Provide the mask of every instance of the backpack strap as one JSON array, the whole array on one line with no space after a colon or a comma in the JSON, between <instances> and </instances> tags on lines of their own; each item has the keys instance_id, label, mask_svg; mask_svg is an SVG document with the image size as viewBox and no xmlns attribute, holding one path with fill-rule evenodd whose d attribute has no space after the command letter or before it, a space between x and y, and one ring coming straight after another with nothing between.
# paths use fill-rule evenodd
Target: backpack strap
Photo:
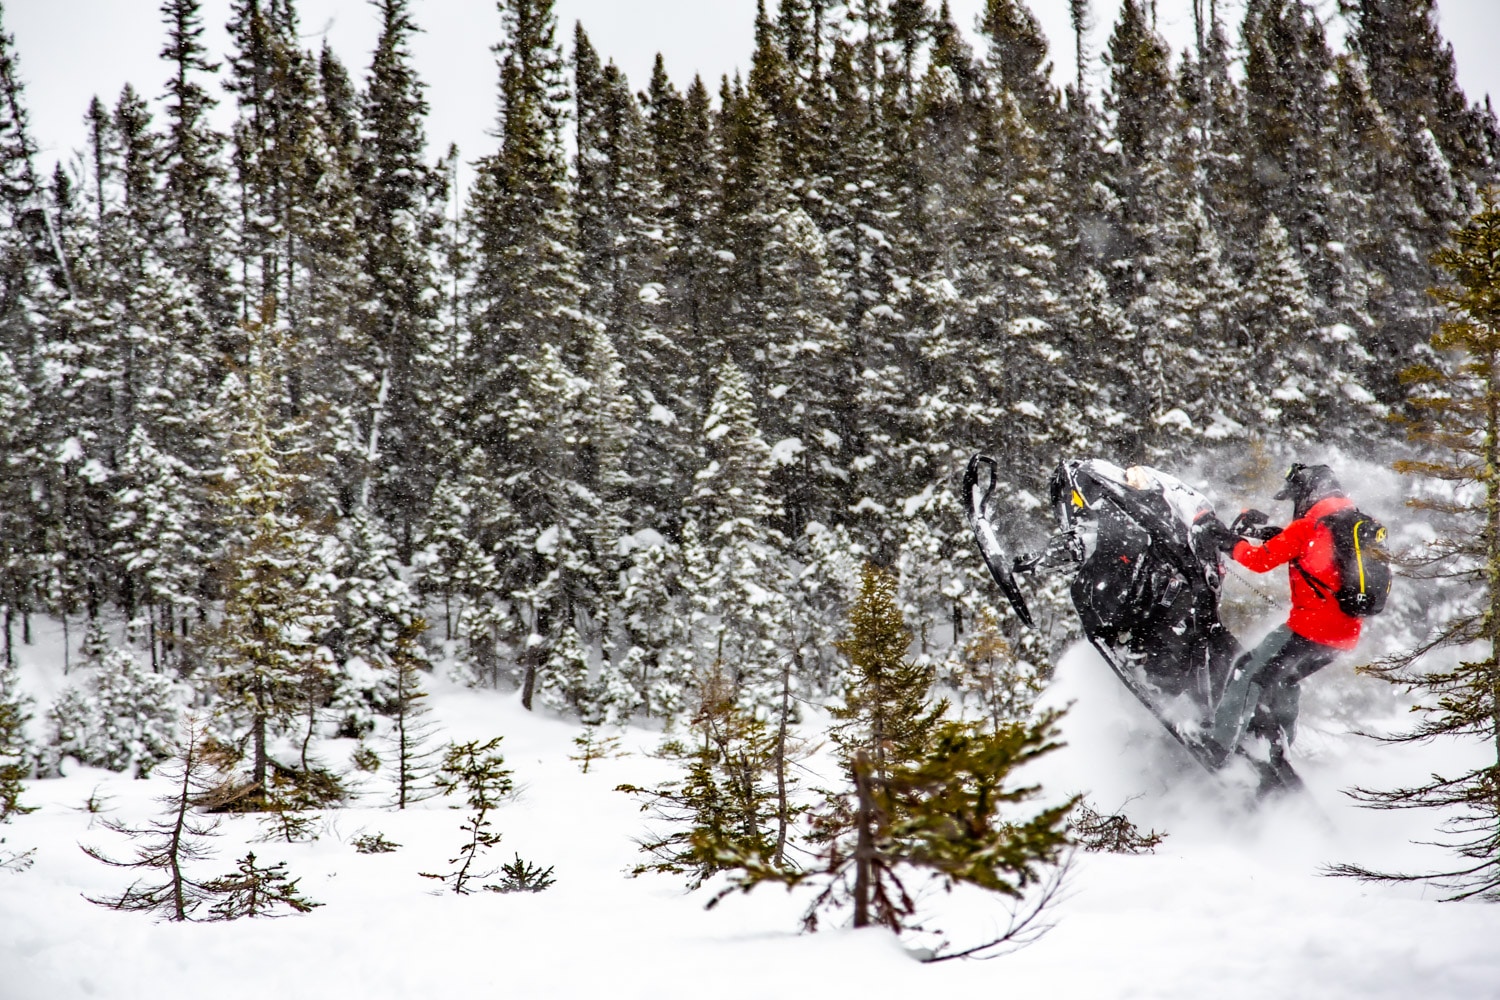
<instances>
[{"instance_id":1,"label":"backpack strap","mask_svg":"<svg viewBox=\"0 0 1500 1000\"><path fill-rule=\"evenodd\" d=\"M1320 599L1326 599L1335 592L1335 588L1314 576L1303 567L1299 558L1298 560L1292 560L1290 564L1302 577Z\"/></svg>"},{"instance_id":2,"label":"backpack strap","mask_svg":"<svg viewBox=\"0 0 1500 1000\"><path fill-rule=\"evenodd\" d=\"M1325 600L1336 593L1338 588L1313 575L1302 566L1300 559L1290 560L1290 565L1297 570L1304 580L1319 598ZM1332 530L1329 520L1339 512L1335 512L1319 517L1315 523L1320 527L1331 532Z\"/></svg>"}]
</instances>

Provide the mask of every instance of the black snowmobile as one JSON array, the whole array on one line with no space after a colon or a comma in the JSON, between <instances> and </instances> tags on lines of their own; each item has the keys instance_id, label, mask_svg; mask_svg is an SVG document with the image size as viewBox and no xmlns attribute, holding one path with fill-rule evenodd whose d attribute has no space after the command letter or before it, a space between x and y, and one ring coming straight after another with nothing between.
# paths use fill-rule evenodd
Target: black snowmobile
<instances>
[{"instance_id":1,"label":"black snowmobile","mask_svg":"<svg viewBox=\"0 0 1500 1000\"><path fill-rule=\"evenodd\" d=\"M1236 747L1219 747L1210 736L1214 712L1242 646L1220 621L1219 605L1225 558L1205 528L1216 515L1205 496L1171 476L1140 465L1126 470L1102 460L1067 460L1056 469L1050 483L1050 504L1059 529L1038 552L1017 554L1021 519L998 509L998 463L985 455L974 455L962 480L966 515L987 567L1023 623L1034 624L1017 578L1042 571L1072 574L1070 593L1085 635L1119 679L1201 765L1212 772L1236 755L1248 761L1258 774L1260 792L1301 787L1301 781L1287 762L1279 732L1247 738Z\"/></svg>"}]
</instances>

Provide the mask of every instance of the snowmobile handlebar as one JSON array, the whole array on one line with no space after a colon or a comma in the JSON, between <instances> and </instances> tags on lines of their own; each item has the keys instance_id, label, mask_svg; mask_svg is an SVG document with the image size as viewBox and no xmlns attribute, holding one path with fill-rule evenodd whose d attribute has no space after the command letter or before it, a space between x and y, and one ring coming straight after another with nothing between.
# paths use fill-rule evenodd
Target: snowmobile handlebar
<instances>
[{"instance_id":1,"label":"snowmobile handlebar","mask_svg":"<svg viewBox=\"0 0 1500 1000\"><path fill-rule=\"evenodd\" d=\"M1268 524L1269 514L1253 508L1244 510L1237 516L1229 529L1235 534L1243 537L1266 541L1276 536L1282 531L1280 527Z\"/></svg>"}]
</instances>

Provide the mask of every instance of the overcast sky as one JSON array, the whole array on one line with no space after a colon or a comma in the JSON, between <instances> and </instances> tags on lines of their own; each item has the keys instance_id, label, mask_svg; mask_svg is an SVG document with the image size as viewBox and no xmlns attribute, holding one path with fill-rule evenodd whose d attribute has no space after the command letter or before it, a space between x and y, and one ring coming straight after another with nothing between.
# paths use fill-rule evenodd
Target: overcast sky
<instances>
[{"instance_id":1,"label":"overcast sky","mask_svg":"<svg viewBox=\"0 0 1500 1000\"><path fill-rule=\"evenodd\" d=\"M33 132L48 168L57 157L69 158L83 143L82 114L95 93L111 106L127 80L146 96L158 97L169 72L158 56L164 36L157 0L5 0L4 28L15 36ZM638 91L647 84L655 53L663 53L670 75L683 87L698 72L715 91L719 77L747 67L756 0L557 0L560 38L570 50L574 22L581 19L602 56L616 60ZM412 45L431 105L427 128L434 157L456 141L466 161L488 152L494 144L487 134L495 122L495 64L489 48L499 37L499 22L494 0L414 0L414 16L424 31ZM1472 101L1500 91L1500 0L1440 0L1441 23L1457 54L1460 80ZM377 28L375 11L367 0L298 0L306 46L316 48L326 36L357 78L363 80ZM1052 44L1058 79L1072 79L1074 64L1066 0L1030 0ZM1187 46L1191 33L1191 0L1159 0L1160 28L1177 50ZM1097 92L1102 75L1097 59L1118 11L1118 0L1093 0L1092 88ZM218 54L226 49L229 0L204 0L209 45ZM960 25L971 29L985 0L949 0ZM1236 33L1242 0L1219 0L1221 15ZM1332 14L1337 0L1316 0L1326 17Z\"/></svg>"}]
</instances>

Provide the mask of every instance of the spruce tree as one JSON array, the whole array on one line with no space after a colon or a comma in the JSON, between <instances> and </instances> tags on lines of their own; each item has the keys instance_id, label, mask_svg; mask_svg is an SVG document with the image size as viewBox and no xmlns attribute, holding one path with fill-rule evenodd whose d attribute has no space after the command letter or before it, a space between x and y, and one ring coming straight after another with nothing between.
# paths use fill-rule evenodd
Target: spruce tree
<instances>
[{"instance_id":1,"label":"spruce tree","mask_svg":"<svg viewBox=\"0 0 1500 1000\"><path fill-rule=\"evenodd\" d=\"M702 638L704 661L720 663L744 704L772 704L777 697L778 660L785 635L783 623L790 580L783 554L785 539L767 523L777 510L767 491L772 456L757 427L750 393L744 374L730 361L717 369L718 384L704 427L709 461L696 478L691 508L702 530L710 561L699 595L703 600L704 622L713 621L711 632Z\"/></svg>"},{"instance_id":2,"label":"spruce tree","mask_svg":"<svg viewBox=\"0 0 1500 1000\"><path fill-rule=\"evenodd\" d=\"M0 663L0 823L6 822L13 816L33 811L20 803L24 789L22 782L32 775L31 751L24 728L30 717L27 710L28 700L19 692L18 671L12 663Z\"/></svg>"},{"instance_id":3,"label":"spruce tree","mask_svg":"<svg viewBox=\"0 0 1500 1000\"><path fill-rule=\"evenodd\" d=\"M1372 104L1380 109L1391 132L1367 134L1378 158L1383 184L1405 189L1382 197L1370 206L1378 243L1365 255L1372 267L1389 278L1389 285L1370 298L1377 324L1368 344L1374 358L1403 357L1420 350L1436 317L1424 290L1441 276L1429 265L1429 257L1478 205L1478 190L1495 182L1494 118L1470 105L1457 83L1452 47L1440 36L1435 0L1345 0L1343 6L1352 23L1347 46L1362 64ZM1400 387L1388 376L1370 379L1383 403L1400 402ZM1395 148L1383 145L1394 137Z\"/></svg>"},{"instance_id":4,"label":"spruce tree","mask_svg":"<svg viewBox=\"0 0 1500 1000\"><path fill-rule=\"evenodd\" d=\"M51 255L48 227L46 208L37 202L42 190L35 172L34 160L36 151L29 127L14 40L0 25L0 211L1 231L0 244L0 350L11 352L15 358L29 357L40 344L40 332L30 309L45 290L45 276L38 263Z\"/></svg>"},{"instance_id":5,"label":"spruce tree","mask_svg":"<svg viewBox=\"0 0 1500 1000\"><path fill-rule=\"evenodd\" d=\"M427 662L417 652L416 622L408 634L400 636L392 664L394 697L389 711L392 725L385 757L394 772L394 806L400 809L438 794L438 790L433 780L439 766L436 758L441 749L430 744L436 728L424 719L431 710L423 703L427 696L421 687L421 673Z\"/></svg>"},{"instance_id":6,"label":"spruce tree","mask_svg":"<svg viewBox=\"0 0 1500 1000\"><path fill-rule=\"evenodd\" d=\"M127 617L133 617L137 604L146 606L149 616L149 637L152 665L159 668L177 657L178 645L175 633L179 622L185 626L191 611L198 608L208 555L204 548L208 517L201 479L185 463L157 447L149 432L139 425L131 432L119 461L110 530L114 539L112 551L125 575L121 596Z\"/></svg>"},{"instance_id":7,"label":"spruce tree","mask_svg":"<svg viewBox=\"0 0 1500 1000\"><path fill-rule=\"evenodd\" d=\"M436 782L444 793L460 792L473 812L462 825L466 840L449 864L459 866L447 874L421 873L423 877L441 881L457 894L468 894L474 891L470 883L493 876L495 871L479 871L477 867L484 852L499 843L501 836L492 829L490 814L513 789L512 772L504 766L504 759L498 748L502 738L495 738L481 744L477 740L451 746L447 752Z\"/></svg>"},{"instance_id":8,"label":"spruce tree","mask_svg":"<svg viewBox=\"0 0 1500 1000\"><path fill-rule=\"evenodd\" d=\"M1258 241L1254 272L1244 290L1242 322L1246 328L1250 350L1247 365L1254 378L1246 394L1246 403L1259 403L1260 414L1246 414L1257 424L1279 424L1288 434L1299 437L1322 437L1326 417L1320 412L1329 381L1314 345L1314 318L1306 275L1279 219L1273 214L1268 218Z\"/></svg>"},{"instance_id":9,"label":"spruce tree","mask_svg":"<svg viewBox=\"0 0 1500 1000\"><path fill-rule=\"evenodd\" d=\"M285 861L262 867L256 864L255 853L249 852L237 862L236 871L205 883L203 887L217 897L209 911L209 920L232 920L244 917L273 917L286 915L275 911L282 906L296 913L305 913L322 904L306 899L297 892L298 880L288 877Z\"/></svg>"},{"instance_id":10,"label":"spruce tree","mask_svg":"<svg viewBox=\"0 0 1500 1000\"><path fill-rule=\"evenodd\" d=\"M14 648L16 619L37 603L43 571L43 506L35 490L37 444L41 430L29 387L9 354L0 351L0 601L4 606L4 650L0 660L7 668L15 663Z\"/></svg>"},{"instance_id":11,"label":"spruce tree","mask_svg":"<svg viewBox=\"0 0 1500 1000\"><path fill-rule=\"evenodd\" d=\"M1320 19L1305 0L1260 0L1248 7L1244 26L1247 126L1245 137L1250 146L1243 156L1247 202L1277 216L1288 231L1292 246L1322 248L1335 237L1328 227L1329 157L1329 88L1334 63Z\"/></svg>"},{"instance_id":12,"label":"spruce tree","mask_svg":"<svg viewBox=\"0 0 1500 1000\"><path fill-rule=\"evenodd\" d=\"M197 807L219 803L224 787L204 725L192 716L186 722L173 759L159 771L173 783L175 790L158 798L166 808L166 814L142 827L132 827L106 820L106 829L132 838L135 852L132 861L116 861L99 849L86 846L82 849L91 857L110 866L137 870L144 874L120 895L89 899L93 902L112 909L161 913L167 920L188 921L198 908L218 895L208 881L195 876L187 869L191 863L211 857L212 851L206 841L217 834L218 818L200 818ZM154 876L155 881L145 882L143 878Z\"/></svg>"},{"instance_id":13,"label":"spruce tree","mask_svg":"<svg viewBox=\"0 0 1500 1000\"><path fill-rule=\"evenodd\" d=\"M566 89L552 0L504 0L499 6L504 34L494 49L500 68L497 134L501 148L478 161L469 212L475 268L468 312L472 325L469 386L476 440L492 454L499 454L506 439L502 407L518 384L512 356L528 356L536 345L549 344L577 358L574 323L580 292L568 211L567 171L562 131L566 116Z\"/></svg>"},{"instance_id":14,"label":"spruce tree","mask_svg":"<svg viewBox=\"0 0 1500 1000\"><path fill-rule=\"evenodd\" d=\"M884 781L896 765L914 762L924 756L933 734L948 706L945 701L932 702L929 696L935 677L934 668L907 658L913 637L896 602L898 580L892 572L867 563L862 573L859 597L849 613L849 631L839 645L851 668L842 706L832 711L839 722L832 735L848 768L857 753L864 753L876 780Z\"/></svg>"},{"instance_id":15,"label":"spruce tree","mask_svg":"<svg viewBox=\"0 0 1500 1000\"><path fill-rule=\"evenodd\" d=\"M229 31L232 47L224 87L236 97L237 117L231 136L231 156L234 180L239 193L234 233L242 323L261 318L296 325L299 305L299 265L311 220L309 189L314 179L310 154L315 132L312 119L318 84L313 60L298 44L299 23L294 0L233 0Z\"/></svg>"},{"instance_id":16,"label":"spruce tree","mask_svg":"<svg viewBox=\"0 0 1500 1000\"><path fill-rule=\"evenodd\" d=\"M988 0L980 21L980 28L989 43L989 57L1001 88L1014 96L1023 115L1041 130L1049 128L1057 111L1057 95L1050 79L1052 66L1048 59L1048 44L1034 15L1023 0Z\"/></svg>"},{"instance_id":17,"label":"spruce tree","mask_svg":"<svg viewBox=\"0 0 1500 1000\"><path fill-rule=\"evenodd\" d=\"M1037 798L1037 786L1011 786L1012 771L1056 749L1055 715L1005 724L990 733L978 726L939 720L946 705L927 700L932 674L904 660L910 637L895 602L896 581L889 573L867 565L858 602L850 614L850 634L841 647L856 672L842 717L847 720L838 739L852 787L832 795L813 815L809 839L815 845L814 864L797 871L780 870L747 853L728 855L737 874L720 896L767 882L818 889L804 918L804 928L814 930L828 911L850 911L854 928L879 924L898 932L907 929L916 908L914 878L934 877L948 887L969 884L1017 899L1032 885L1048 885L1028 915L994 938L966 949L965 954L980 954L1014 937L1052 898L1058 881L1045 882L1045 874L1067 844L1066 819L1077 800L1042 809L1020 822L1000 810Z\"/></svg>"},{"instance_id":18,"label":"spruce tree","mask_svg":"<svg viewBox=\"0 0 1500 1000\"><path fill-rule=\"evenodd\" d=\"M212 665L207 675L222 697L218 707L239 742L250 742L250 766L243 808L260 808L271 795L272 770L289 770L272 764L270 740L287 731L326 677L331 658L322 641L333 623L334 606L323 564L325 543L302 506L299 486L306 476L296 466L307 457L299 454L298 427L276 422L284 341L267 330L252 331L252 359L243 379L226 380L222 413L228 432L230 473L225 475L219 504L229 533L228 549L219 573L224 602L220 622L199 636Z\"/></svg>"},{"instance_id":19,"label":"spruce tree","mask_svg":"<svg viewBox=\"0 0 1500 1000\"><path fill-rule=\"evenodd\" d=\"M1426 744L1439 737L1465 738L1487 744L1489 760L1457 772L1436 773L1422 784L1392 789L1359 789L1356 796L1375 808L1431 808L1445 811L1445 843L1459 859L1456 867L1432 873L1385 873L1354 865L1337 865L1334 872L1369 880L1428 882L1446 891L1451 899L1500 898L1500 670L1500 192L1486 192L1481 209L1432 260L1448 274L1451 282L1432 291L1451 317L1432 338L1433 360L1403 372L1417 416L1411 432L1426 455L1397 464L1399 470L1431 482L1439 491L1411 499L1408 505L1439 521L1443 530L1417 557L1420 576L1447 581L1461 589L1462 598L1419 647L1369 668L1371 673L1427 695L1419 724L1391 738L1394 742Z\"/></svg>"},{"instance_id":20,"label":"spruce tree","mask_svg":"<svg viewBox=\"0 0 1500 1000\"><path fill-rule=\"evenodd\" d=\"M1458 84L1453 48L1442 36L1438 24L1438 4L1433 0L1414 0L1398 3L1387 0L1343 0L1342 4L1353 23L1348 45L1366 65L1375 100L1394 121L1405 143L1408 157L1422 155L1415 143L1422 132L1430 132L1462 198L1455 204L1436 207L1435 222L1458 221L1462 210L1475 208L1473 186L1491 182L1496 168L1493 149L1486 140L1485 114L1477 107L1471 107Z\"/></svg>"},{"instance_id":21,"label":"spruce tree","mask_svg":"<svg viewBox=\"0 0 1500 1000\"><path fill-rule=\"evenodd\" d=\"M339 670L335 674L332 707L340 713L339 730L344 735L363 735L373 724L372 715L392 715L396 708L396 688L400 661L409 661L417 668L431 668L419 638L426 629L419 600L402 578L394 541L382 531L365 510L359 509L339 522L338 531L341 554L333 570L339 581L335 599L336 635L329 637Z\"/></svg>"},{"instance_id":22,"label":"spruce tree","mask_svg":"<svg viewBox=\"0 0 1500 1000\"><path fill-rule=\"evenodd\" d=\"M118 771L133 770L136 777L146 777L158 763L172 756L182 710L178 693L166 677L145 671L130 652L106 644L95 655L86 657L84 678L66 689L47 712L53 731L54 752L59 756L71 756L86 765Z\"/></svg>"},{"instance_id":23,"label":"spruce tree","mask_svg":"<svg viewBox=\"0 0 1500 1000\"><path fill-rule=\"evenodd\" d=\"M643 811L668 828L651 832L639 845L654 860L634 867L631 874L657 873L686 875L690 888L697 889L715 874L735 865L733 859L752 859L752 863L778 867L784 864L777 837L777 794L774 778L777 756L776 738L764 721L737 703L735 687L723 671L717 670L700 679L701 700L692 718L687 739L667 739L654 755L680 765L683 774L651 789L625 784L616 789L641 798Z\"/></svg>"},{"instance_id":24,"label":"spruce tree","mask_svg":"<svg viewBox=\"0 0 1500 1000\"><path fill-rule=\"evenodd\" d=\"M442 222L446 177L425 163L423 121L429 107L413 65L408 39L419 30L412 19L408 0L384 0L377 6L382 26L369 72L361 112L357 223L362 247L366 302L373 303L364 319L374 348L367 377L381 389L373 401L375 409L362 422L373 467L367 474L380 480L377 508L392 519L405 561L410 558L412 532L433 485L426 471L435 464L427 413L435 404L437 356L432 334L437 318L436 278L432 262Z\"/></svg>"},{"instance_id":25,"label":"spruce tree","mask_svg":"<svg viewBox=\"0 0 1500 1000\"><path fill-rule=\"evenodd\" d=\"M166 237L169 261L192 285L201 308L201 321L212 328L223 328L235 319L225 255L229 214L224 189L227 172L221 159L226 138L214 129L208 119L217 103L201 79L217 74L220 65L209 61L202 39L204 31L201 0L164 0L160 11L169 35L159 56L173 67L166 85L166 128L162 162L164 195L172 230Z\"/></svg>"},{"instance_id":26,"label":"spruce tree","mask_svg":"<svg viewBox=\"0 0 1500 1000\"><path fill-rule=\"evenodd\" d=\"M631 679L641 697L641 709L647 717L673 718L685 710L694 662L691 621L682 590L683 547L664 539L659 543L633 549L628 567L621 573L621 588L618 597L618 619L629 645L622 658L622 671ZM688 531L696 537L696 526L689 522Z\"/></svg>"}]
</instances>

